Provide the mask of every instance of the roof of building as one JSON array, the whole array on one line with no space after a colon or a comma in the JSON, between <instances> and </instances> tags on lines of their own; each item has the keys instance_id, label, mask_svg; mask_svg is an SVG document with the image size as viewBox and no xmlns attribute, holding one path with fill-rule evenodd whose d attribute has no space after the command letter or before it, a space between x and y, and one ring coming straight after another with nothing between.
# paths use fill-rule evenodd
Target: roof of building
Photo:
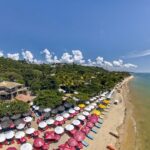
<instances>
[{"instance_id":1,"label":"roof of building","mask_svg":"<svg viewBox=\"0 0 150 150\"><path fill-rule=\"evenodd\" d=\"M1 82L0 83L0 87L5 87L10 89L15 87L18 86L22 85L22 84L14 82L7 81L3 81Z\"/></svg>"},{"instance_id":2,"label":"roof of building","mask_svg":"<svg viewBox=\"0 0 150 150\"><path fill-rule=\"evenodd\" d=\"M32 96L28 94L27 95L23 94L20 94L15 97L16 99L24 102L28 102L33 100L37 97L36 96Z\"/></svg>"}]
</instances>

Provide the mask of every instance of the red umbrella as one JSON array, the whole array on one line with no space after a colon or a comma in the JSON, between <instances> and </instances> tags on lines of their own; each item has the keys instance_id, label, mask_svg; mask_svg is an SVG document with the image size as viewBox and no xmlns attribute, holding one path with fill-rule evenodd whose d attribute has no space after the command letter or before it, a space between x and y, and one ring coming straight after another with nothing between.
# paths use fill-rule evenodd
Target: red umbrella
<instances>
[{"instance_id":1,"label":"red umbrella","mask_svg":"<svg viewBox=\"0 0 150 150\"><path fill-rule=\"evenodd\" d=\"M49 149L49 145L45 143L42 147L42 150L48 150Z\"/></svg>"},{"instance_id":2,"label":"red umbrella","mask_svg":"<svg viewBox=\"0 0 150 150\"><path fill-rule=\"evenodd\" d=\"M18 150L14 147L10 147L8 148L6 149L8 150Z\"/></svg>"},{"instance_id":3,"label":"red umbrella","mask_svg":"<svg viewBox=\"0 0 150 150\"><path fill-rule=\"evenodd\" d=\"M67 143L68 143L69 146L73 147L78 145L78 143L74 138L70 138Z\"/></svg>"},{"instance_id":4,"label":"red umbrella","mask_svg":"<svg viewBox=\"0 0 150 150\"><path fill-rule=\"evenodd\" d=\"M95 125L91 122L87 122L86 125L87 127L91 128Z\"/></svg>"},{"instance_id":5,"label":"red umbrella","mask_svg":"<svg viewBox=\"0 0 150 150\"><path fill-rule=\"evenodd\" d=\"M36 138L34 141L34 145L33 143L34 147L38 148L42 147L45 143L43 139L41 138Z\"/></svg>"},{"instance_id":6,"label":"red umbrella","mask_svg":"<svg viewBox=\"0 0 150 150\"><path fill-rule=\"evenodd\" d=\"M28 140L24 137L22 137L20 140L21 143L24 143Z\"/></svg>"},{"instance_id":7,"label":"red umbrella","mask_svg":"<svg viewBox=\"0 0 150 150\"><path fill-rule=\"evenodd\" d=\"M99 120L95 117L91 117L90 120L90 122L95 123Z\"/></svg>"},{"instance_id":8,"label":"red umbrella","mask_svg":"<svg viewBox=\"0 0 150 150\"><path fill-rule=\"evenodd\" d=\"M35 131L33 134L33 136L39 136L39 131Z\"/></svg>"},{"instance_id":9,"label":"red umbrella","mask_svg":"<svg viewBox=\"0 0 150 150\"><path fill-rule=\"evenodd\" d=\"M49 131L45 132L44 136L46 140L51 140L55 139L55 132L53 131Z\"/></svg>"},{"instance_id":10,"label":"red umbrella","mask_svg":"<svg viewBox=\"0 0 150 150\"><path fill-rule=\"evenodd\" d=\"M69 132L73 135L77 132L77 131L78 130L74 129Z\"/></svg>"},{"instance_id":11,"label":"red umbrella","mask_svg":"<svg viewBox=\"0 0 150 150\"><path fill-rule=\"evenodd\" d=\"M90 132L90 128L87 126L85 126L80 130L86 134L88 134Z\"/></svg>"},{"instance_id":12,"label":"red umbrella","mask_svg":"<svg viewBox=\"0 0 150 150\"><path fill-rule=\"evenodd\" d=\"M61 136L57 134L56 133L54 137L57 142L61 137Z\"/></svg>"},{"instance_id":13,"label":"red umbrella","mask_svg":"<svg viewBox=\"0 0 150 150\"><path fill-rule=\"evenodd\" d=\"M81 141L85 139L85 134L83 132L79 131L77 131L74 135L74 139L78 141Z\"/></svg>"},{"instance_id":14,"label":"red umbrella","mask_svg":"<svg viewBox=\"0 0 150 150\"><path fill-rule=\"evenodd\" d=\"M83 144L80 142L79 142L77 147L80 149L83 149Z\"/></svg>"}]
</instances>

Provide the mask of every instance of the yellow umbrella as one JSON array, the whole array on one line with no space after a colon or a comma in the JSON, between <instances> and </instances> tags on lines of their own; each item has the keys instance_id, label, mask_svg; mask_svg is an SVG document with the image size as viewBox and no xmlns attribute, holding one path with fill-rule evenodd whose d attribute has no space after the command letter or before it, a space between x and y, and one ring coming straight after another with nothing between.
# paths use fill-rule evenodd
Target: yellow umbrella
<instances>
[{"instance_id":1,"label":"yellow umbrella","mask_svg":"<svg viewBox=\"0 0 150 150\"><path fill-rule=\"evenodd\" d=\"M103 103L108 104L111 102L108 100L103 100Z\"/></svg>"},{"instance_id":2,"label":"yellow umbrella","mask_svg":"<svg viewBox=\"0 0 150 150\"><path fill-rule=\"evenodd\" d=\"M98 110L94 109L92 112L92 114L98 115L98 116L102 113Z\"/></svg>"},{"instance_id":3,"label":"yellow umbrella","mask_svg":"<svg viewBox=\"0 0 150 150\"><path fill-rule=\"evenodd\" d=\"M99 108L105 109L107 107L105 105L101 104L100 103Z\"/></svg>"},{"instance_id":4,"label":"yellow umbrella","mask_svg":"<svg viewBox=\"0 0 150 150\"><path fill-rule=\"evenodd\" d=\"M84 108L85 106L85 104L80 104L78 105L80 108Z\"/></svg>"}]
</instances>

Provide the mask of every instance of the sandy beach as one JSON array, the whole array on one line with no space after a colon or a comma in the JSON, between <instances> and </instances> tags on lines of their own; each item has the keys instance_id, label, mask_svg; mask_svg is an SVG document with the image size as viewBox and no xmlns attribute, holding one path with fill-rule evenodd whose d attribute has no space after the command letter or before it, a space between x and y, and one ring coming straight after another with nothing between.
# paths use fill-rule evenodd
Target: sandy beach
<instances>
[{"instance_id":1,"label":"sandy beach","mask_svg":"<svg viewBox=\"0 0 150 150\"><path fill-rule=\"evenodd\" d=\"M94 136L94 140L92 141L88 139L84 140L87 141L89 144L88 148L84 148L84 150L107 150L106 146L110 144L114 146L115 146L117 150L120 149L122 149L123 150L121 144L122 146L123 138L121 138L121 137L125 130L125 128L123 125L125 121L126 111L126 106L127 108L126 102L128 98L128 82L134 77L132 76L128 78L127 78L120 84L118 88L119 90L116 89L113 95L112 103L111 103L109 111L106 111L104 114L104 121L103 125L100 130L99 128L97 131L99 132L95 135ZM109 134L109 132L112 132L118 135L119 135L119 139ZM119 101L118 105L115 105L113 104L114 100L118 100ZM119 128L119 132L118 130ZM128 125L128 122L127 123Z\"/></svg>"}]
</instances>

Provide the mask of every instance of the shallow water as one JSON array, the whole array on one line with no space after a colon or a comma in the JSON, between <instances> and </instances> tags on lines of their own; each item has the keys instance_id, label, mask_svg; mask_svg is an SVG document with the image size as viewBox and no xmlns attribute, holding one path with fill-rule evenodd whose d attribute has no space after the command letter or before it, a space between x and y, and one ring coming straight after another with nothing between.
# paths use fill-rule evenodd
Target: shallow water
<instances>
[{"instance_id":1,"label":"shallow water","mask_svg":"<svg viewBox=\"0 0 150 150\"><path fill-rule=\"evenodd\" d=\"M133 109L133 115L135 119L136 123L137 130L136 139L136 145L135 150L150 150L150 74L134 74L135 78L130 82L131 98L131 102L134 108Z\"/></svg>"}]
</instances>

